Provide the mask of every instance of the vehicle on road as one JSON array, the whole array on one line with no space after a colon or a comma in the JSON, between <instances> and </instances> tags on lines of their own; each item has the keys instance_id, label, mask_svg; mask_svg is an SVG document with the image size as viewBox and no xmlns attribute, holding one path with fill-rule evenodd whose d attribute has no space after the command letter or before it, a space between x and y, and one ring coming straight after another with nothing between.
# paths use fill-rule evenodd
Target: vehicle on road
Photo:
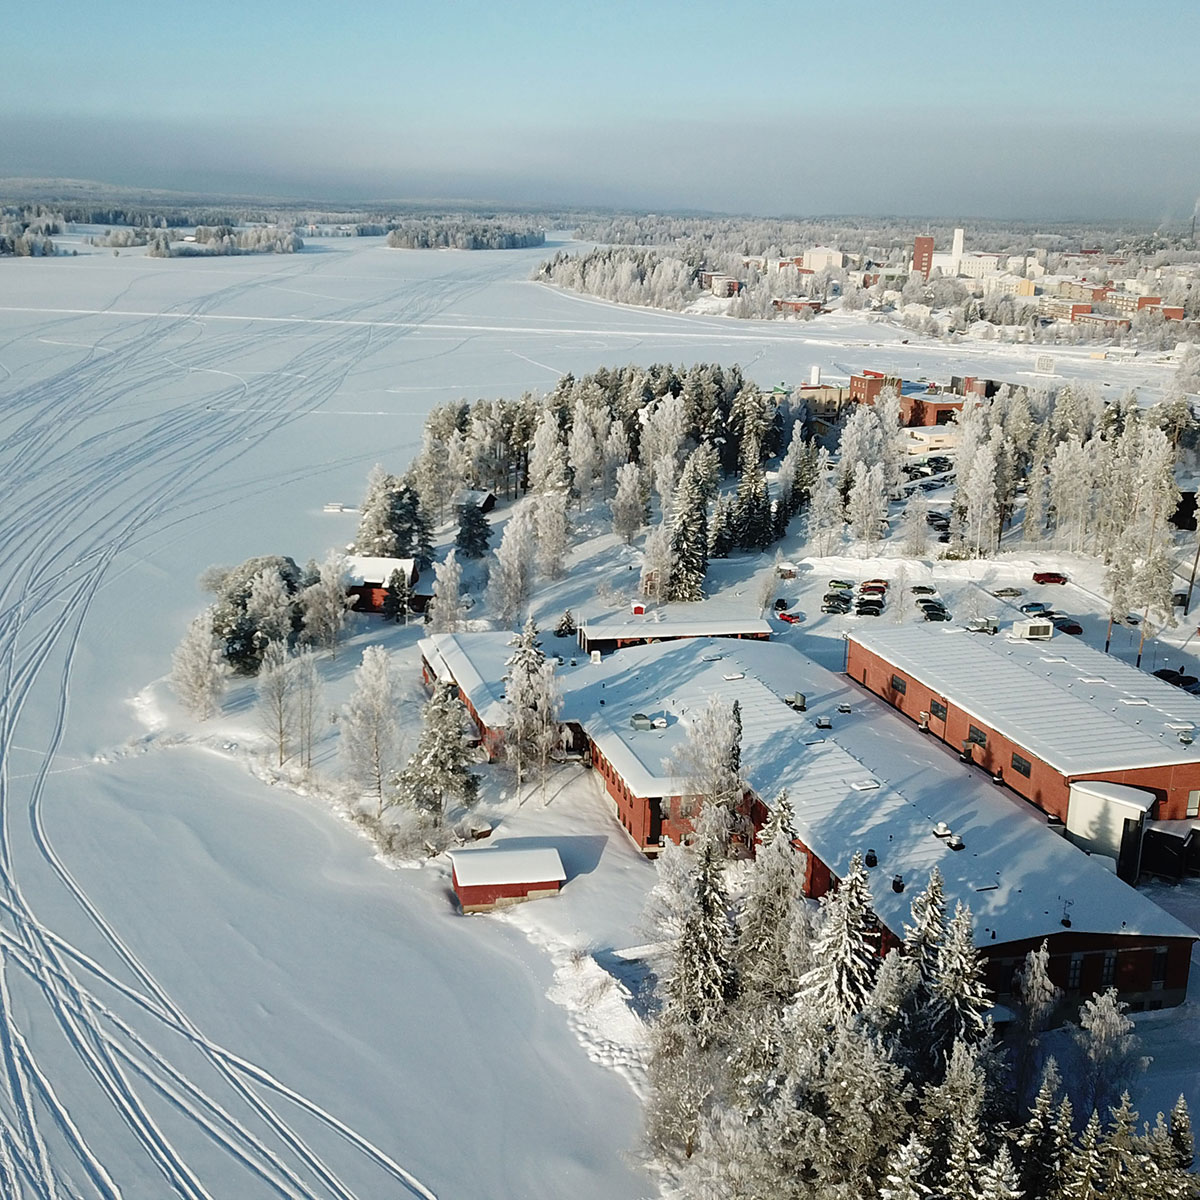
<instances>
[{"instance_id":1,"label":"vehicle on road","mask_svg":"<svg viewBox=\"0 0 1200 1200\"><path fill-rule=\"evenodd\" d=\"M1034 572L1032 577L1034 582L1040 584L1056 584L1065 585L1068 581L1067 575L1057 572Z\"/></svg>"},{"instance_id":2,"label":"vehicle on road","mask_svg":"<svg viewBox=\"0 0 1200 1200\"><path fill-rule=\"evenodd\" d=\"M1005 599L1018 597L1024 594L1024 589L1017 587L1003 587L995 590L991 593L994 597Z\"/></svg>"},{"instance_id":3,"label":"vehicle on road","mask_svg":"<svg viewBox=\"0 0 1200 1200\"><path fill-rule=\"evenodd\" d=\"M1045 602L1029 602L1020 606L1020 610L1023 614L1030 615L1045 615L1051 611L1050 605Z\"/></svg>"}]
</instances>

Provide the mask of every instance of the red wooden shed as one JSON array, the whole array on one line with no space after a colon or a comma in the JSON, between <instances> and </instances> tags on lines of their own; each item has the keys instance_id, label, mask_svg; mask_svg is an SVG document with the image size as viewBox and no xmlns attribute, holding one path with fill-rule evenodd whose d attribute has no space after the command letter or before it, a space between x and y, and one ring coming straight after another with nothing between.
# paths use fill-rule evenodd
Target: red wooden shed
<instances>
[{"instance_id":1,"label":"red wooden shed","mask_svg":"<svg viewBox=\"0 0 1200 1200\"><path fill-rule=\"evenodd\" d=\"M453 886L464 913L485 912L525 901L557 894L566 878L558 851L552 847L507 849L502 844L480 849L464 849L450 852Z\"/></svg>"}]
</instances>

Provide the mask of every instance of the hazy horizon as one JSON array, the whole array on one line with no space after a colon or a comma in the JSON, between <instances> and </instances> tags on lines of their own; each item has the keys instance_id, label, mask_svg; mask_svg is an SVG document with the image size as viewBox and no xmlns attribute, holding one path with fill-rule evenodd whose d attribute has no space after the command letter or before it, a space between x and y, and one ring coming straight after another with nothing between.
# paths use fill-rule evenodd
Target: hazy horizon
<instances>
[{"instance_id":1,"label":"hazy horizon","mask_svg":"<svg viewBox=\"0 0 1200 1200\"><path fill-rule=\"evenodd\" d=\"M886 213L892 216L1187 221L1200 197L1200 124L1189 91L1200 13L1147 2L1134 11L1113 2L1010 5L1003 24L982 30L974 14L940 1L900 6L865 1L836 12L803 13L762 3L733 8L707 0L666 0L646 10L624 0L582 11L539 0L506 12L471 0L436 12L349 2L332 18L316 5L209 6L202 20L181 21L144 0L122 6L121 19L96 23L93 9L64 0L53 37L31 9L14 12L6 27L23 52L1 78L0 175L92 179L117 186L314 200L447 199L530 207L579 206L772 214Z\"/></svg>"}]
</instances>

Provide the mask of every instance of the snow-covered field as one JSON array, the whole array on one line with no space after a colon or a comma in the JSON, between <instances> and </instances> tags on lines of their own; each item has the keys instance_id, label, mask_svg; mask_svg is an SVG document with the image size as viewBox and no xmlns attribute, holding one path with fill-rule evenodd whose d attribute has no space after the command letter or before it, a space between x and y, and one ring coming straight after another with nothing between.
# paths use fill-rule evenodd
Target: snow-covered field
<instances>
[{"instance_id":1,"label":"snow-covered field","mask_svg":"<svg viewBox=\"0 0 1200 1200\"><path fill-rule=\"evenodd\" d=\"M564 896L493 919L456 916L443 868L390 871L325 802L266 784L228 730L200 744L176 738L157 680L202 596L194 580L204 567L270 552L315 559L353 535L354 515L323 513L326 502L357 503L370 465L406 466L431 404L549 387L561 373L632 361L737 361L763 385L868 367L939 377L964 372L1032 380L1035 348L923 345L909 333L847 317L760 324L621 308L539 287L525 278L550 249L493 253L391 252L374 238L323 242L293 257L162 260L81 248L77 259L0 261L0 1155L0 1195L25 1197L520 1196L632 1197L655 1191L636 1163L638 1053L617 989L594 964L638 941L635 917L652 874L584 782L565 799L504 806L506 835L575 837ZM1082 351L1057 352L1058 371L1118 387L1161 387L1167 369L1148 362L1098 363ZM833 668L841 639L815 621L790 633ZM581 571L543 604L547 613L586 603L595 577ZM335 690L358 658L353 646L328 670ZM246 703L235 701L228 728L253 729ZM413 662L409 631L391 634ZM611 574L615 551L595 563Z\"/></svg>"}]
</instances>

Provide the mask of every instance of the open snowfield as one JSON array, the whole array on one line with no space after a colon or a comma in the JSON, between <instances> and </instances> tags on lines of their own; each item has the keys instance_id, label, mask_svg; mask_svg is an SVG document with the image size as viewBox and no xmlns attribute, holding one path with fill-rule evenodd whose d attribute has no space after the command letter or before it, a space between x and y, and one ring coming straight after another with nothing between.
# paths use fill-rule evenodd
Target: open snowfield
<instances>
[{"instance_id":1,"label":"open snowfield","mask_svg":"<svg viewBox=\"0 0 1200 1200\"><path fill-rule=\"evenodd\" d=\"M79 258L0 260L0 1195L18 1197L391 1197L638 1197L656 1189L629 1156L638 1134L636 1035L578 950L602 953L636 944L635 916L653 875L586 786L575 788L573 816L531 800L509 818L506 835L573 837L564 896L494 919L456 916L443 867L390 871L324 803L264 783L230 745L178 745L145 734L161 724L159 680L188 621L205 602L194 580L204 567L266 553L318 558L353 535L355 516L322 513L325 502L357 503L370 465L406 466L432 404L550 387L560 373L634 361L738 361L762 385L869 367L938 378L963 371L1031 382L1036 347L940 346L854 317L760 324L621 308L545 289L525 278L555 248L489 253L388 251L376 238L320 241L296 256L170 261L80 247ZM1168 368L1145 361L1099 363L1084 350L1056 351L1059 372L1123 387L1161 388ZM840 631L819 626L815 590L800 603L814 621L790 632L827 667L839 667ZM579 574L543 603L547 614L587 602L591 576ZM343 679L371 635L365 627L331 672ZM1194 1020L1162 1014L1158 1027L1177 1021L1194 1056ZM590 1006L602 1013L595 1028L571 1013ZM412 633L390 634L410 652Z\"/></svg>"}]
</instances>

